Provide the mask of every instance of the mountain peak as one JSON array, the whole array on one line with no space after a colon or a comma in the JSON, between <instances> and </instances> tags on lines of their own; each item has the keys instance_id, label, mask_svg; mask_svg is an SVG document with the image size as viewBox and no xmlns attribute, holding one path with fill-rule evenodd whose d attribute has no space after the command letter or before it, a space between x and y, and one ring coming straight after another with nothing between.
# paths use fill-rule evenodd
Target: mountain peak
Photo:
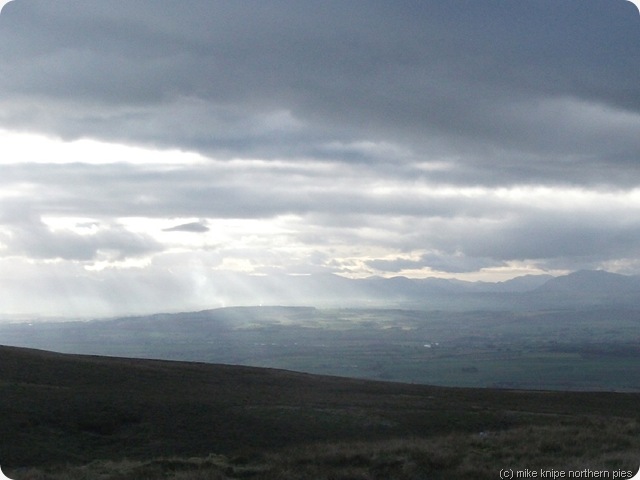
<instances>
[{"instance_id":1,"label":"mountain peak","mask_svg":"<svg viewBox=\"0 0 640 480\"><path fill-rule=\"evenodd\" d=\"M535 290L539 292L554 292L592 294L590 293L605 294L612 294L627 293L631 291L637 291L640 287L640 277L623 275L602 270L580 270L569 274L551 279Z\"/></svg>"}]
</instances>

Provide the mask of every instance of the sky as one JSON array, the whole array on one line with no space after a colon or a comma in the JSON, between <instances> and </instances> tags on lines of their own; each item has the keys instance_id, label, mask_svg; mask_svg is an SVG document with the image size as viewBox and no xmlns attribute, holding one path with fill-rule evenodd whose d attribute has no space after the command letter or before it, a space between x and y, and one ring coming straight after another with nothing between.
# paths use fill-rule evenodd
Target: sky
<instances>
[{"instance_id":1,"label":"sky","mask_svg":"<svg viewBox=\"0 0 640 480\"><path fill-rule=\"evenodd\" d=\"M214 307L225 303L219 286L241 274L279 278L292 275L333 274L351 278L404 276L500 281L526 274L562 274L581 269L600 269L627 274L640 274L640 16L637 6L625 0L396 0L392 1L222 0L14 0L5 4L0 15L0 315L97 316Z\"/></svg>"}]
</instances>

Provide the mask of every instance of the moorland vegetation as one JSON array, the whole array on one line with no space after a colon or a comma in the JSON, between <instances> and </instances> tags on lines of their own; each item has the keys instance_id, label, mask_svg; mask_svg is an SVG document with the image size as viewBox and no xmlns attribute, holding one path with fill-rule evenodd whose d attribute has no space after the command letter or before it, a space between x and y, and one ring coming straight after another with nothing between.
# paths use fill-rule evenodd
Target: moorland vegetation
<instances>
[{"instance_id":1,"label":"moorland vegetation","mask_svg":"<svg viewBox=\"0 0 640 480\"><path fill-rule=\"evenodd\" d=\"M11 347L0 347L0 455L3 471L14 480L244 479L387 479L452 478L496 479L501 468L530 469L637 471L640 448L640 393L535 391L438 387L313 375L263 368L62 354Z\"/></svg>"}]
</instances>

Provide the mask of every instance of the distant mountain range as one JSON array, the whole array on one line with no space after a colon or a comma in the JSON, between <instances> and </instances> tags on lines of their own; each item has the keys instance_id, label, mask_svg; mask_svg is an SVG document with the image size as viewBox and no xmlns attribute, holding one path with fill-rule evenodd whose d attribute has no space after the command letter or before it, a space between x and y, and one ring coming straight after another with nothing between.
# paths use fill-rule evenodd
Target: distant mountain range
<instances>
[{"instance_id":1,"label":"distant mountain range","mask_svg":"<svg viewBox=\"0 0 640 480\"><path fill-rule=\"evenodd\" d=\"M214 293L200 299L198 305L165 313L175 313L233 306L309 306L321 308L382 308L455 311L536 311L552 309L599 308L617 307L640 309L640 275L624 275L598 270L582 270L564 276L538 275L527 275L500 282L476 282L431 277L416 279L400 276L388 278L374 277L351 279L333 274L255 276L239 273L224 273L214 280ZM45 318L4 315L0 314L0 323L28 322L33 320L66 321L72 318L55 317ZM131 312L130 315L149 315L159 312Z\"/></svg>"},{"instance_id":2,"label":"distant mountain range","mask_svg":"<svg viewBox=\"0 0 640 480\"><path fill-rule=\"evenodd\" d=\"M551 278L535 289L538 292L544 292L574 294L618 295L623 294L640 292L640 276L627 276L608 272L600 270L583 270L564 276Z\"/></svg>"},{"instance_id":3,"label":"distant mountain range","mask_svg":"<svg viewBox=\"0 0 640 480\"><path fill-rule=\"evenodd\" d=\"M501 282L471 282L452 279L433 278L413 279L404 277L351 279L331 274L291 276L254 276L240 275L222 283L218 293L227 305L309 305L321 307L391 307L445 309L533 309L596 306L640 306L640 276L628 276L598 270L594 271L580 271L558 277L547 275L528 275Z\"/></svg>"}]
</instances>

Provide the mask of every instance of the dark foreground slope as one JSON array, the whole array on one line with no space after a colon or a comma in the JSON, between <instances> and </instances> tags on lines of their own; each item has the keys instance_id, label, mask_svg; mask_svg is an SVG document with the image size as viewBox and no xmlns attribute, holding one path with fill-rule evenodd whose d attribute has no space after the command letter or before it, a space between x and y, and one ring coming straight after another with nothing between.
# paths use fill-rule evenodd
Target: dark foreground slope
<instances>
[{"instance_id":1,"label":"dark foreground slope","mask_svg":"<svg viewBox=\"0 0 640 480\"><path fill-rule=\"evenodd\" d=\"M495 456L485 459L491 466L503 457L513 463L520 456L536 464L538 455L551 455L559 464L580 463L585 457L613 468L629 468L636 452L640 458L639 394L536 392L478 389L459 389L347 379L247 367L59 354L11 347L0 347L0 464L6 473L33 466L48 467L58 464L84 464L97 460L146 459L224 454L226 459L263 452L293 451L287 458L303 455L300 446L313 444L352 445L346 450L356 451L364 445L398 445L399 438L449 448L453 456L444 467L434 463L430 468L450 468L463 462L466 454Z\"/></svg>"}]
</instances>

